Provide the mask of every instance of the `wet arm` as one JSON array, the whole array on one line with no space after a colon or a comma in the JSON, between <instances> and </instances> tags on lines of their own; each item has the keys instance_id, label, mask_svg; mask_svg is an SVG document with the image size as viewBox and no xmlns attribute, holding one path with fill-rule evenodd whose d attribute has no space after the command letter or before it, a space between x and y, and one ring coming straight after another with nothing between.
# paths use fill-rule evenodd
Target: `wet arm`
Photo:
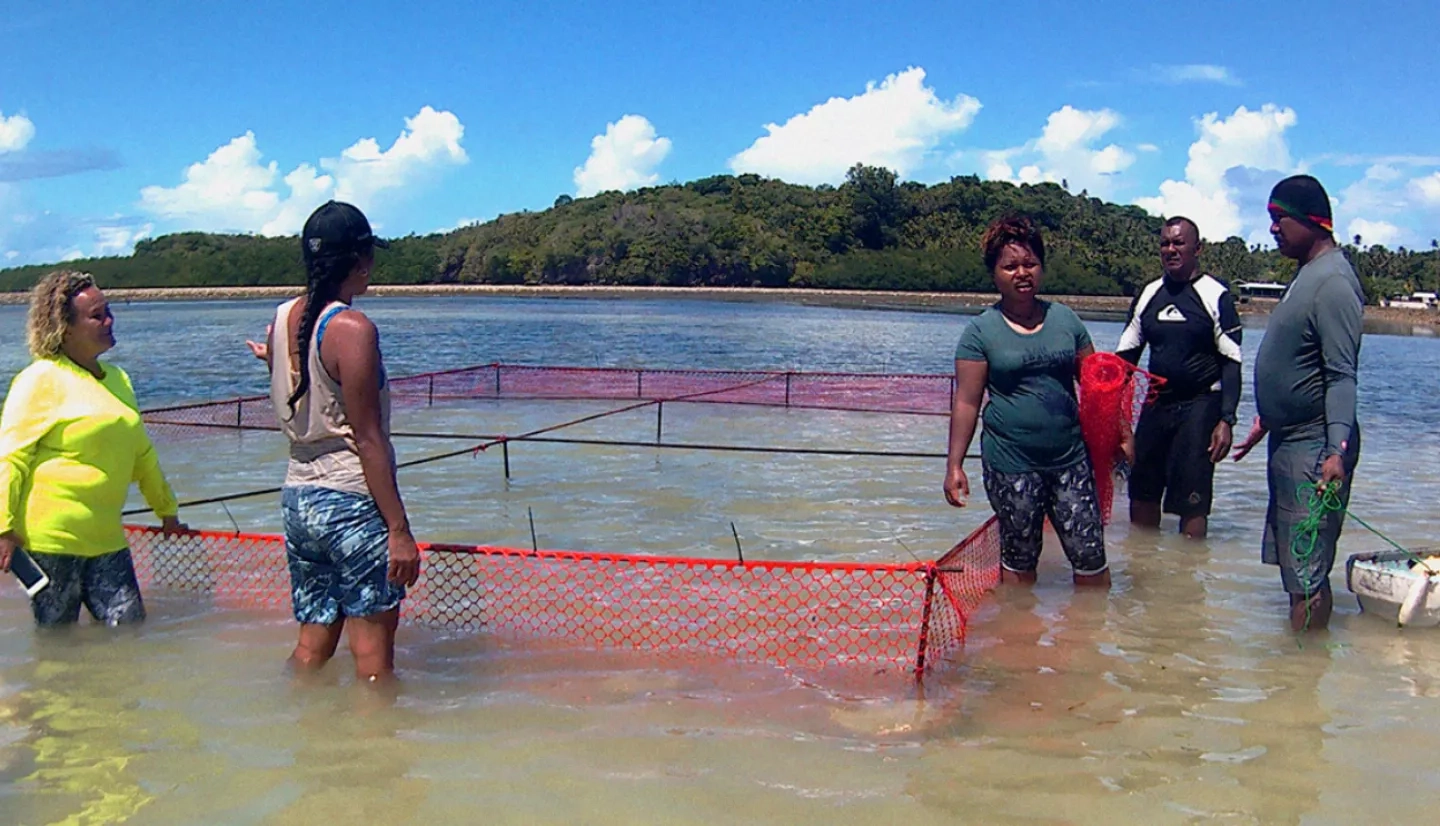
<instances>
[{"instance_id":1,"label":"wet arm","mask_svg":"<svg viewBox=\"0 0 1440 826\"><path fill-rule=\"evenodd\" d=\"M137 450L134 479L146 501L157 517L163 520L178 515L179 508L177 498L160 465L158 454L151 439L141 426Z\"/></svg>"},{"instance_id":2,"label":"wet arm","mask_svg":"<svg viewBox=\"0 0 1440 826\"><path fill-rule=\"evenodd\" d=\"M1133 365L1138 365L1145 346L1145 342L1138 311L1141 296L1137 295L1132 301L1127 322L1116 348L1116 354Z\"/></svg>"},{"instance_id":3,"label":"wet arm","mask_svg":"<svg viewBox=\"0 0 1440 826\"><path fill-rule=\"evenodd\" d=\"M1216 327L1216 346L1221 358L1221 419L1227 423L1234 424L1242 389L1242 360L1241 349L1243 338L1242 325L1232 296L1228 291L1221 296Z\"/></svg>"},{"instance_id":4,"label":"wet arm","mask_svg":"<svg viewBox=\"0 0 1440 826\"><path fill-rule=\"evenodd\" d=\"M398 488L390 442L382 427L380 403L381 357L374 323L359 313L348 311L339 314L330 325L322 345L324 358L328 366L333 363L340 382L346 413L353 431L367 486L391 534L410 534L409 522Z\"/></svg>"},{"instance_id":5,"label":"wet arm","mask_svg":"<svg viewBox=\"0 0 1440 826\"><path fill-rule=\"evenodd\" d=\"M161 468L157 451L145 428L143 418L135 435L132 481L137 483L144 498L158 518L163 520L178 516L178 501ZM109 367L119 372L120 385L116 390L117 395L123 403L139 414L139 408L132 383L127 373L117 367Z\"/></svg>"},{"instance_id":6,"label":"wet arm","mask_svg":"<svg viewBox=\"0 0 1440 826\"><path fill-rule=\"evenodd\" d=\"M956 360L955 365L956 388L951 412L947 461L947 469L960 468L969 449L978 421L979 409L988 376L988 366L986 361Z\"/></svg>"},{"instance_id":7,"label":"wet arm","mask_svg":"<svg viewBox=\"0 0 1440 826\"><path fill-rule=\"evenodd\" d=\"M1323 284L1317 297L1314 324L1320 342L1323 366L1326 437L1324 457L1343 454L1356 420L1357 389L1356 380L1361 333L1362 309L1359 299L1342 280L1335 278Z\"/></svg>"},{"instance_id":8,"label":"wet arm","mask_svg":"<svg viewBox=\"0 0 1440 826\"><path fill-rule=\"evenodd\" d=\"M0 535L13 538L19 515L24 510L23 492L27 481L33 473L38 443L55 424L61 398L58 389L38 373L22 372L14 381L0 411L0 493Z\"/></svg>"}]
</instances>

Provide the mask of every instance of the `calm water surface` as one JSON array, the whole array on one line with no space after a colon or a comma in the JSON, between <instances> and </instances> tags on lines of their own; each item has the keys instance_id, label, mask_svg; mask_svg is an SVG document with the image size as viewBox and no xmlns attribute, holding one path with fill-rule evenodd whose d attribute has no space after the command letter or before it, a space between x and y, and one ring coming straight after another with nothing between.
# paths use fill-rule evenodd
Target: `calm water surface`
<instances>
[{"instance_id":1,"label":"calm water surface","mask_svg":"<svg viewBox=\"0 0 1440 826\"><path fill-rule=\"evenodd\" d=\"M1257 562L1265 479L1259 458L1221 467L1209 542L1130 533L1122 520L1107 532L1116 582L1112 594L1072 593L1062 555L1048 549L1034 592L1001 592L984 610L959 669L927 684L923 698L905 684L811 685L771 668L674 664L641 655L577 652L406 628L398 660L406 682L393 708L352 687L344 654L320 687L293 686L280 667L294 633L288 617L214 611L185 596L151 593L149 623L119 634L87 626L60 634L37 634L14 584L0 586L0 823L843 823L1431 823L1440 781L1440 630L1395 631L1392 620L1357 613L1336 574L1339 608L1332 632L1298 644L1286 631L1278 574ZM510 482L491 453L414 468L400 478L419 534L426 539L528 545L531 510L542 546L729 556L734 521L750 558L898 559L938 553L989 515L983 505L955 512L939 496L943 462L622 450L526 444L514 447ZM948 372L963 316L740 303L491 299L374 299L362 305L377 321L393 375L486 362L659 367ZM1362 352L1361 413L1366 439L1352 510L1408 546L1437 545L1440 340L1370 335ZM129 369L145 406L265 391L265 376L240 343L264 329L269 303L120 305L114 360ZM739 443L944 451L944 418L666 406L666 437ZM165 467L183 500L279 483L285 447L269 434L161 444ZM397 429L510 434L606 408L597 403L503 403L400 412ZM194 527L278 530L274 496L185 512ZM0 307L0 375L23 367L23 308ZM650 410L589 423L566 435L653 437ZM466 442L403 439L402 459L460 447ZM1341 555L1383 546L1380 540L1351 525ZM1119 325L1090 323L1099 348L1113 349ZM1246 330L1249 357L1263 332Z\"/></svg>"}]
</instances>

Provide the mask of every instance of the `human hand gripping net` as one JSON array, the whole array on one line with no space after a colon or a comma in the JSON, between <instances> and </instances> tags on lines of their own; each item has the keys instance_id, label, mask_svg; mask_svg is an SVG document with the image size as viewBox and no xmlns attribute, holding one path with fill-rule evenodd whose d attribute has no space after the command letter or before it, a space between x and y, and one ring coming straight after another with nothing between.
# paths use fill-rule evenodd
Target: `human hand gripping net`
<instances>
[{"instance_id":1,"label":"human hand gripping net","mask_svg":"<svg viewBox=\"0 0 1440 826\"><path fill-rule=\"evenodd\" d=\"M1113 353L1097 352L1080 361L1079 416L1082 433L1095 475L1096 492L1103 524L1109 524L1114 496L1114 473L1120 451L1124 429L1127 425L1133 430L1140 409L1153 400L1164 380L1133 365Z\"/></svg>"}]
</instances>

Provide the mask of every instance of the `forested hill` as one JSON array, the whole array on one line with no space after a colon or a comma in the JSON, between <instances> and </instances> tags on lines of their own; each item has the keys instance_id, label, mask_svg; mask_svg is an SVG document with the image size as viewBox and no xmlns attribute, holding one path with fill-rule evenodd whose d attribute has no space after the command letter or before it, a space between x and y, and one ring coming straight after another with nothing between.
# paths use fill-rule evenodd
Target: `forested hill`
<instances>
[{"instance_id":1,"label":"forested hill","mask_svg":"<svg viewBox=\"0 0 1440 826\"><path fill-rule=\"evenodd\" d=\"M1162 221L1137 207L1109 204L1051 183L1019 186L967 176L934 185L900 182L890 170L856 165L841 186L806 187L750 175L716 177L582 199L561 195L550 210L512 214L444 234L398 238L377 259L375 283L442 284L446 283L806 287L941 291L990 290L978 248L979 235L990 220L1010 210L1030 215L1047 230L1047 292L1054 294L1128 294L1159 273L1157 239ZM130 257L73 260L65 266L94 273L105 287L252 286L303 283L297 239L183 232L140 242ZM1381 295L1437 287L1440 253L1373 248L1350 249L1372 301ZM1249 249L1241 238L1207 246L1202 262L1207 270L1233 282L1290 278L1294 267L1271 250ZM0 270L0 291L25 290L54 265Z\"/></svg>"}]
</instances>

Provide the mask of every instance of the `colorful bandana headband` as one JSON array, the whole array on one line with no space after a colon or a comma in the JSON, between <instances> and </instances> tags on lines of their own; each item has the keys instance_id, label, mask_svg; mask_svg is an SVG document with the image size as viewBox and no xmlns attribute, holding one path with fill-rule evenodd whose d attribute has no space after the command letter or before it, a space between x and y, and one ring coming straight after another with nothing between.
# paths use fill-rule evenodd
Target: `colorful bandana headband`
<instances>
[{"instance_id":1,"label":"colorful bandana headband","mask_svg":"<svg viewBox=\"0 0 1440 826\"><path fill-rule=\"evenodd\" d=\"M1333 222L1332 217L1307 214L1277 199L1272 197L1268 206L1269 210L1282 213L1296 219L1310 223L1328 232L1333 232Z\"/></svg>"}]
</instances>

